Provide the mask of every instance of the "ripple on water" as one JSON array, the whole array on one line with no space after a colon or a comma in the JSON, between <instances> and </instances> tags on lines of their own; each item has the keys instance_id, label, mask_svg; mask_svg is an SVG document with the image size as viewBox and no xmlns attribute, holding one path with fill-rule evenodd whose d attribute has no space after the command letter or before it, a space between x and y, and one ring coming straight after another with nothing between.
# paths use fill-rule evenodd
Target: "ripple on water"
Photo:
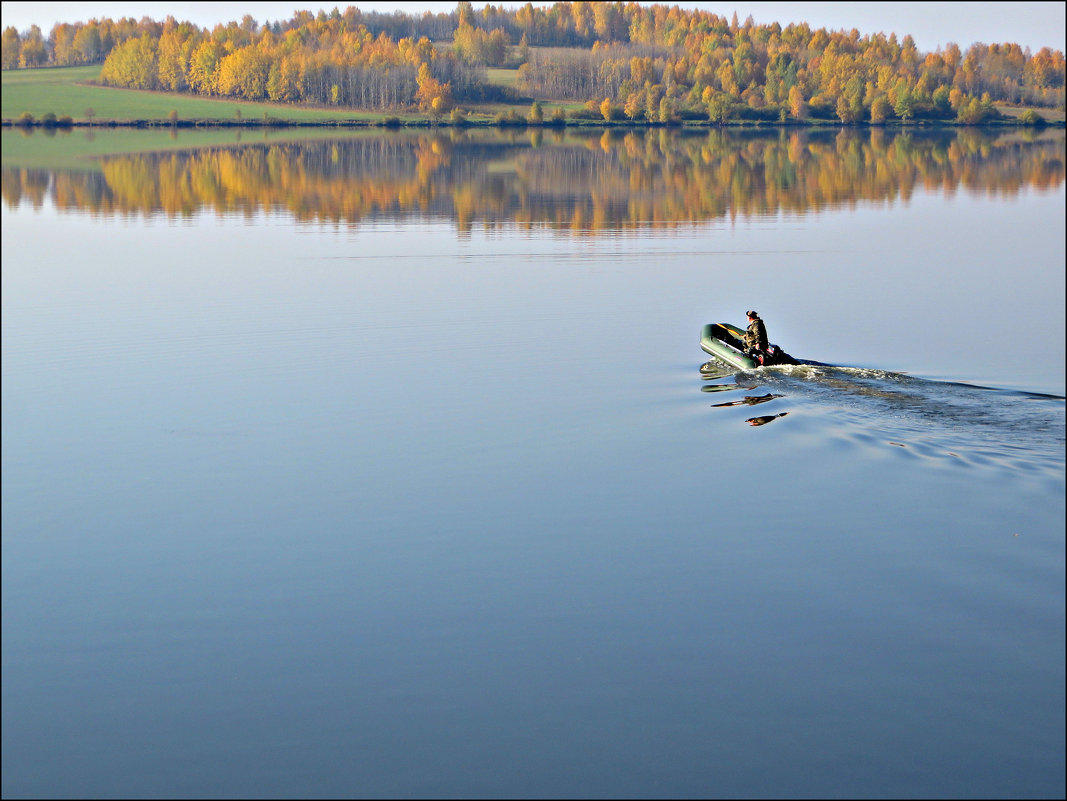
<instances>
[{"instance_id":1,"label":"ripple on water","mask_svg":"<svg viewBox=\"0 0 1067 801\"><path fill-rule=\"evenodd\" d=\"M701 366L702 393L746 393L711 405L722 409L775 401L774 412L747 418L744 422L755 427L780 419L793 412L798 433L836 443L836 447L884 450L902 459L941 463L959 468L1039 474L1062 481L1065 434L1064 397L925 379L883 370L806 364L736 374L710 361Z\"/></svg>"}]
</instances>

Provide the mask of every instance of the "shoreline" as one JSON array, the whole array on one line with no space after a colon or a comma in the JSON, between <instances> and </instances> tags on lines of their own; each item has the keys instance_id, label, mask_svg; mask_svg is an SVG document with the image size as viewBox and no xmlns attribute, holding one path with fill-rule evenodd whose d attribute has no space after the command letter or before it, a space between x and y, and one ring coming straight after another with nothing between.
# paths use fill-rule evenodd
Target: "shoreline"
<instances>
[{"instance_id":1,"label":"shoreline","mask_svg":"<svg viewBox=\"0 0 1067 801\"><path fill-rule=\"evenodd\" d=\"M162 128L186 129L223 128L271 129L302 128L377 128L388 129L411 128L479 128L555 130L581 128L610 129L792 129L896 129L981 128L998 127L1020 129L1066 128L1065 120L1045 120L1035 123L1022 122L1015 117L972 123L944 120L895 121L878 123L864 122L843 123L830 120L788 121L782 122L743 120L720 122L689 120L674 122L572 120L537 122L522 120L497 121L493 120L403 119L394 117L381 120L304 120L256 119L226 120L205 118L184 120L152 119L117 120L26 120L6 118L0 121L1 128L65 130L76 128Z\"/></svg>"}]
</instances>

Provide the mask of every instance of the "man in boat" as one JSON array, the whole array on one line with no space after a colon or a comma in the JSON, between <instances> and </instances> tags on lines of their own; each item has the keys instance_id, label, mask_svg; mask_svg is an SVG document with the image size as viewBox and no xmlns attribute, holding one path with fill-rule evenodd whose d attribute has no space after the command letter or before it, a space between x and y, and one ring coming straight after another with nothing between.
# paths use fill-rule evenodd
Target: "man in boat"
<instances>
[{"instance_id":1,"label":"man in boat","mask_svg":"<svg viewBox=\"0 0 1067 801\"><path fill-rule=\"evenodd\" d=\"M746 332L744 336L743 343L745 351L750 354L754 351L756 356L767 353L769 342L766 328L764 323L756 311L751 310L746 312L749 324Z\"/></svg>"}]
</instances>

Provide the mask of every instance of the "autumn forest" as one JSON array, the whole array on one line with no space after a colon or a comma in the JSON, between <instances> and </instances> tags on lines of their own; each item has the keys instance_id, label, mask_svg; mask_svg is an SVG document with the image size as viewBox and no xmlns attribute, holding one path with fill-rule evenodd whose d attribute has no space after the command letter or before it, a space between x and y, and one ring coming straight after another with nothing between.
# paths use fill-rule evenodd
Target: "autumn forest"
<instances>
[{"instance_id":1,"label":"autumn forest","mask_svg":"<svg viewBox=\"0 0 1067 801\"><path fill-rule=\"evenodd\" d=\"M908 35L814 29L806 24L760 25L699 10L625 3L562 2L512 9L461 3L450 13L416 15L360 11L357 7L295 14L291 19L259 22L250 16L208 30L173 19L104 19L58 24L46 35L36 26L22 33L10 27L2 32L3 69L99 64L102 85L248 100L357 109L416 109L434 116L461 116L466 105L491 102L529 103L529 121L563 121L564 117L649 122L825 119L844 123L931 119L977 124L997 116L994 103L1062 109L1065 101L1064 53L1044 48L1034 54L1014 43L955 45L923 54ZM515 80L506 85L490 80L490 70L514 70ZM560 104L552 111L542 107L545 102Z\"/></svg>"}]
</instances>

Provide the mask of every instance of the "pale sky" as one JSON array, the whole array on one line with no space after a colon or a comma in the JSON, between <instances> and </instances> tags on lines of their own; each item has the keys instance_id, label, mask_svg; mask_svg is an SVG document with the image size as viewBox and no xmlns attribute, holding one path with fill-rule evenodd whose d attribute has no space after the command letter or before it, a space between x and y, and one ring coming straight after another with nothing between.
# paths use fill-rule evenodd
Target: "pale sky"
<instances>
[{"instance_id":1,"label":"pale sky","mask_svg":"<svg viewBox=\"0 0 1067 801\"><path fill-rule=\"evenodd\" d=\"M881 32L912 35L920 50L927 53L953 41L964 48L975 42L994 43L1015 42L1035 52L1044 46L1065 50L1065 2L823 2L663 2L684 7L701 7L727 18L736 11L742 21L750 14L757 23L778 23L804 22L833 30L856 28L862 34ZM56 22L79 22L92 18L149 17L160 21L169 15L207 28L251 14L259 22L289 19L296 10L342 9L352 4L364 10L412 13L455 10L457 2L332 2L328 3L260 2L250 0L246 2L2 2L2 27L12 26L21 31L36 23L46 35ZM495 2L491 4L512 8L524 2ZM473 1L475 9L485 6L485 0ZM552 3L536 2L545 7Z\"/></svg>"}]
</instances>

